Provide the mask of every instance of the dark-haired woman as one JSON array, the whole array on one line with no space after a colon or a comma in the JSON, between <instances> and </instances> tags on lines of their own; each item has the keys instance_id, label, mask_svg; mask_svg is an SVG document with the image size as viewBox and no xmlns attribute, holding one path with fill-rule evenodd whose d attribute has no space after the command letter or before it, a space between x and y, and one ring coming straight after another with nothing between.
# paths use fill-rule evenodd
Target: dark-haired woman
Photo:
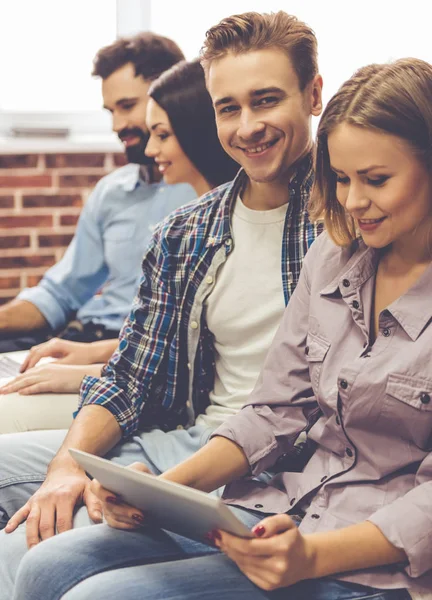
<instances>
[{"instance_id":1,"label":"dark-haired woman","mask_svg":"<svg viewBox=\"0 0 432 600\"><path fill-rule=\"evenodd\" d=\"M146 121L150 132L150 138L146 148L146 155L154 159L166 183L171 184L185 182L190 184L200 196L217 186L232 179L238 169L238 165L224 152L218 140L213 105L205 84L204 72L199 61L187 62L183 61L160 76L150 87Z\"/></svg>"}]
</instances>

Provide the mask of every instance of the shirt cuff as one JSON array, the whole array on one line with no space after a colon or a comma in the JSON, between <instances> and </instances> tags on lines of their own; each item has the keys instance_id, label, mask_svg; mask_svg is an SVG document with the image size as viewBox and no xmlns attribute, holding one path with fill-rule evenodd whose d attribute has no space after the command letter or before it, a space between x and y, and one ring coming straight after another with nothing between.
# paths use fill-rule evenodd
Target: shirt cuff
<instances>
[{"instance_id":1,"label":"shirt cuff","mask_svg":"<svg viewBox=\"0 0 432 600\"><path fill-rule=\"evenodd\" d=\"M415 578L421 576L431 568L432 560L430 505L430 498L425 490L420 489L425 485L431 485L426 483L411 491L407 495L416 494L416 502L409 501L405 496L378 510L368 520L377 526L388 540L396 547L404 551L408 559L408 564L405 569L409 576Z\"/></svg>"},{"instance_id":2,"label":"shirt cuff","mask_svg":"<svg viewBox=\"0 0 432 600\"><path fill-rule=\"evenodd\" d=\"M53 330L59 329L65 325L66 320L66 316L64 312L49 292L39 285L39 286L24 289L18 294L17 299L28 301L37 307Z\"/></svg>"},{"instance_id":3,"label":"shirt cuff","mask_svg":"<svg viewBox=\"0 0 432 600\"><path fill-rule=\"evenodd\" d=\"M75 417L84 406L95 405L101 406L108 410L114 417L121 428L123 437L128 437L134 434L138 427L139 422L139 418L135 409L125 396L125 392L114 383L103 378L99 379L91 376L85 376L81 384L80 391L80 396L78 405L78 409L74 414Z\"/></svg>"},{"instance_id":4,"label":"shirt cuff","mask_svg":"<svg viewBox=\"0 0 432 600\"><path fill-rule=\"evenodd\" d=\"M250 466L252 475L258 475L267 469L274 465L281 452L273 431L272 427L268 426L265 419L260 418L256 411L269 410L267 407L257 407L247 406L237 414L231 417L217 429L213 433L211 437L217 436L221 436L229 439L241 447L246 456Z\"/></svg>"}]
</instances>

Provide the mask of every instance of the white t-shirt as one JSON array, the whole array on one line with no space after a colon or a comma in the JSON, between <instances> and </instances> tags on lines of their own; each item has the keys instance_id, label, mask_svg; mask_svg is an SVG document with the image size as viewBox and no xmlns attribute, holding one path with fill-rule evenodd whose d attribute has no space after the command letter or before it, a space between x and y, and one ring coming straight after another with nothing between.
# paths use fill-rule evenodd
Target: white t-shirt
<instances>
[{"instance_id":1,"label":"white t-shirt","mask_svg":"<svg viewBox=\"0 0 432 600\"><path fill-rule=\"evenodd\" d=\"M285 306L283 291L281 263L282 241L287 205L269 211L260 211L247 208L238 196L234 209L232 220L234 247L223 266L218 271L215 285L205 304L207 324L215 339L215 382L205 414L199 415L196 420L197 425L217 427L230 416L238 412L248 398L254 386L266 355L282 317Z\"/></svg>"}]
</instances>

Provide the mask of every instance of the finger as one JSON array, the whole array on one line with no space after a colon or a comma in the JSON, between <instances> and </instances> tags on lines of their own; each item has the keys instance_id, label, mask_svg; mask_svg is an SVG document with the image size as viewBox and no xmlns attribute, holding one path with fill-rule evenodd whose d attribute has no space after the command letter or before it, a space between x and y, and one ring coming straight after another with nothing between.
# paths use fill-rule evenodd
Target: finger
<instances>
[{"instance_id":1,"label":"finger","mask_svg":"<svg viewBox=\"0 0 432 600\"><path fill-rule=\"evenodd\" d=\"M51 392L53 391L50 382L40 382L35 384L26 386L19 390L19 395L30 395L44 393Z\"/></svg>"},{"instance_id":2,"label":"finger","mask_svg":"<svg viewBox=\"0 0 432 600\"><path fill-rule=\"evenodd\" d=\"M107 524L111 527L116 529L129 530L134 530L138 528L139 528L139 524L135 523L125 522L116 520L112 515L108 514L105 515L105 520Z\"/></svg>"},{"instance_id":3,"label":"finger","mask_svg":"<svg viewBox=\"0 0 432 600\"><path fill-rule=\"evenodd\" d=\"M12 533L20 524L26 520L30 512L30 508L27 502L27 504L15 513L9 520L5 528L5 533Z\"/></svg>"},{"instance_id":4,"label":"finger","mask_svg":"<svg viewBox=\"0 0 432 600\"><path fill-rule=\"evenodd\" d=\"M27 384L29 375L25 374L26 375L20 375L8 383L0 389L1 392L6 394L15 392L17 391Z\"/></svg>"},{"instance_id":5,"label":"finger","mask_svg":"<svg viewBox=\"0 0 432 600\"><path fill-rule=\"evenodd\" d=\"M150 470L148 466L142 463L138 462L135 462L130 465L126 468L131 469L140 472L149 474L154 475L154 473Z\"/></svg>"},{"instance_id":6,"label":"finger","mask_svg":"<svg viewBox=\"0 0 432 600\"><path fill-rule=\"evenodd\" d=\"M216 545L225 553L235 553L239 556L255 556L263 558L273 555L279 551L280 547L280 540L278 536L273 536L267 539L251 539L241 538L228 533L221 531L219 542L216 541Z\"/></svg>"},{"instance_id":7,"label":"finger","mask_svg":"<svg viewBox=\"0 0 432 600\"><path fill-rule=\"evenodd\" d=\"M295 529L296 525L289 515L283 513L281 514L273 515L264 519L254 526L252 530L254 534L263 539L268 538L285 532L291 529Z\"/></svg>"},{"instance_id":8,"label":"finger","mask_svg":"<svg viewBox=\"0 0 432 600\"><path fill-rule=\"evenodd\" d=\"M101 485L98 480L94 479L90 483L89 488L90 492L99 499L102 503L106 503L108 497L115 498L117 499L119 503L121 502L120 498L116 496L116 494L108 490Z\"/></svg>"},{"instance_id":9,"label":"finger","mask_svg":"<svg viewBox=\"0 0 432 600\"><path fill-rule=\"evenodd\" d=\"M36 545L40 542L39 530L40 516L40 507L36 504L32 506L26 521L26 535L27 545L29 549Z\"/></svg>"},{"instance_id":10,"label":"finger","mask_svg":"<svg viewBox=\"0 0 432 600\"><path fill-rule=\"evenodd\" d=\"M47 356L51 356L48 348L49 343L45 343L34 347L30 349L29 353L26 358L21 368L21 372L28 370L36 365L42 357Z\"/></svg>"},{"instance_id":11,"label":"finger","mask_svg":"<svg viewBox=\"0 0 432 600\"><path fill-rule=\"evenodd\" d=\"M55 526L58 533L61 533L72 529L73 525L73 517L75 506L75 502L70 500L69 495L61 495L58 499L56 507L55 522ZM54 531L54 519L51 523ZM52 537L49 534L48 537Z\"/></svg>"},{"instance_id":12,"label":"finger","mask_svg":"<svg viewBox=\"0 0 432 600\"><path fill-rule=\"evenodd\" d=\"M103 518L102 502L98 498L95 494L92 493L89 485L86 490L84 494L84 503L86 504L88 512L90 517L94 522L98 523L102 522Z\"/></svg>"}]
</instances>

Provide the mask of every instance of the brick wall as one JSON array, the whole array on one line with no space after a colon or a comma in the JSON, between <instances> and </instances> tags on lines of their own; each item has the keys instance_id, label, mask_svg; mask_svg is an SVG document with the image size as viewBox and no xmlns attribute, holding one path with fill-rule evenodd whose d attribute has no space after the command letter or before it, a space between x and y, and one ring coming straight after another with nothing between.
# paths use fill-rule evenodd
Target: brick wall
<instances>
[{"instance_id":1,"label":"brick wall","mask_svg":"<svg viewBox=\"0 0 432 600\"><path fill-rule=\"evenodd\" d=\"M11 299L24 287L36 285L48 267L52 265L60 259L72 238L81 209L93 187L100 178L124 163L124 156L120 154L105 154L101 153L83 154L32 154L0 155L0 305Z\"/></svg>"}]
</instances>

